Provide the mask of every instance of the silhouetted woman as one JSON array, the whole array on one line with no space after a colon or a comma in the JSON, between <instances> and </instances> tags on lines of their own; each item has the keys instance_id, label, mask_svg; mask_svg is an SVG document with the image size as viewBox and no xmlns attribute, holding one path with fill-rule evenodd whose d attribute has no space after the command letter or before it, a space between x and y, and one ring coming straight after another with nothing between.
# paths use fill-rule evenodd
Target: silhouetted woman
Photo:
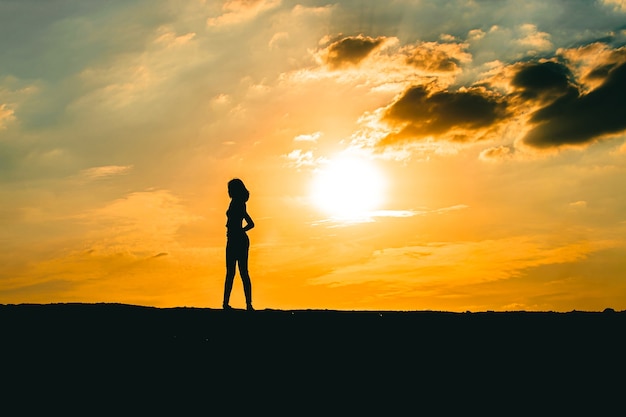
<instances>
[{"instance_id":1,"label":"silhouetted woman","mask_svg":"<svg viewBox=\"0 0 626 417\"><path fill-rule=\"evenodd\" d=\"M248 268L248 256L250 243L246 232L254 227L254 223L247 211L246 204L249 198L249 193L244 184L240 179L236 178L228 182L228 193L231 199L227 214L226 274L224 291L223 308L227 310L232 308L228 305L235 275L236 265L238 264L240 275L243 283L243 287L247 306L247 310L253 310L252 303L252 296L251 283ZM246 224L243 224L244 219Z\"/></svg>"}]
</instances>

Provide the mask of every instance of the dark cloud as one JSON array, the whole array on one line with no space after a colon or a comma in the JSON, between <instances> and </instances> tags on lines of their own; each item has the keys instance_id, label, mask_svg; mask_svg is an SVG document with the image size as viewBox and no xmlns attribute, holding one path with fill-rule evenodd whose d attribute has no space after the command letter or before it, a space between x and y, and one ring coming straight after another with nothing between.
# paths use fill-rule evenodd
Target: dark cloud
<instances>
[{"instance_id":1,"label":"dark cloud","mask_svg":"<svg viewBox=\"0 0 626 417\"><path fill-rule=\"evenodd\" d=\"M541 149L556 148L568 145L586 145L604 137L626 131L626 65L623 48L611 51L595 44L587 48L566 51L550 61L515 63L503 71L514 91L505 95L498 94L496 88L498 81L492 84L488 81L474 86L453 91L437 91L430 85L412 86L386 108L381 119L394 129L377 144L383 146L429 138L442 141L473 142L494 137L508 122L517 123L531 114L522 132L524 144ZM422 49L415 49L413 65L433 65L440 61L439 70L454 69L446 60L454 61L454 55L443 52L430 58ZM483 152L484 159L502 159L510 156L503 147ZM594 62L595 66L589 67L580 63ZM594 56L594 61L587 59Z\"/></svg>"},{"instance_id":2,"label":"dark cloud","mask_svg":"<svg viewBox=\"0 0 626 417\"><path fill-rule=\"evenodd\" d=\"M567 93L550 104L542 108L533 114L530 120L535 126L524 138L525 143L534 147L543 148L558 147L564 145L578 145L590 143L604 135L613 134L626 130L626 64L622 64L609 71L604 83L587 94L581 95L577 90L569 89Z\"/></svg>"},{"instance_id":3,"label":"dark cloud","mask_svg":"<svg viewBox=\"0 0 626 417\"><path fill-rule=\"evenodd\" d=\"M382 44L385 39L384 37L372 38L359 35L352 37L347 37L334 42L328 46L327 51L326 61L330 66L335 68L343 66L347 64L357 64L365 58L374 50Z\"/></svg>"},{"instance_id":4,"label":"dark cloud","mask_svg":"<svg viewBox=\"0 0 626 417\"><path fill-rule=\"evenodd\" d=\"M481 89L471 89L452 92L446 91L430 92L423 86L415 86L410 88L395 102L388 109L383 119L391 124L404 125L402 132L398 135L388 136L383 142L387 144L401 140L420 139L427 136L444 134L453 129L460 129L473 131L491 127L506 116L506 103L499 97ZM451 138L455 140L468 140L467 134Z\"/></svg>"},{"instance_id":5,"label":"dark cloud","mask_svg":"<svg viewBox=\"0 0 626 417\"><path fill-rule=\"evenodd\" d=\"M571 82L572 74L568 67L562 64L555 62L543 62L545 63L530 64L521 69L514 77L512 81L512 85L521 91L521 96L526 99L535 99L550 93L562 94L572 87Z\"/></svg>"},{"instance_id":6,"label":"dark cloud","mask_svg":"<svg viewBox=\"0 0 626 417\"><path fill-rule=\"evenodd\" d=\"M598 79L603 80L608 77L610 71L618 64L614 63L609 63L611 64L602 65L593 69L594 70L590 71L586 78L591 80L595 80Z\"/></svg>"}]
</instances>

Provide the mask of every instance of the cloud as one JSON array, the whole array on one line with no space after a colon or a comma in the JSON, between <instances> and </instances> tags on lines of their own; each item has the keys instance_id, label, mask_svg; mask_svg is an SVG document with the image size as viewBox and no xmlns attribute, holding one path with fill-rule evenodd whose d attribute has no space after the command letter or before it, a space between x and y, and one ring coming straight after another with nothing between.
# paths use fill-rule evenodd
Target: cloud
<instances>
[{"instance_id":1,"label":"cloud","mask_svg":"<svg viewBox=\"0 0 626 417\"><path fill-rule=\"evenodd\" d=\"M289 160L288 165L293 167L300 168L306 167L310 168L318 166L325 159L321 157L314 157L313 151L304 151L300 149L296 149L281 157Z\"/></svg>"},{"instance_id":2,"label":"cloud","mask_svg":"<svg viewBox=\"0 0 626 417\"><path fill-rule=\"evenodd\" d=\"M439 73L455 72L460 70L460 63L471 62L471 55L466 52L467 44L430 42L423 42L414 46L410 46L405 49L405 53L407 53L406 63L411 66L430 74Z\"/></svg>"},{"instance_id":3,"label":"cloud","mask_svg":"<svg viewBox=\"0 0 626 417\"><path fill-rule=\"evenodd\" d=\"M196 37L196 33L192 32L187 33L183 35L179 35L170 29L165 27L159 28L160 36L155 39L154 43L158 44L162 44L168 47L174 47L187 44Z\"/></svg>"},{"instance_id":4,"label":"cloud","mask_svg":"<svg viewBox=\"0 0 626 417\"><path fill-rule=\"evenodd\" d=\"M521 96L525 99L529 99L544 98L546 95L555 93L561 95L573 87L570 81L572 74L568 67L560 63L548 61L549 62L535 63L529 64L524 66L516 73L511 82L512 85L521 91Z\"/></svg>"},{"instance_id":5,"label":"cloud","mask_svg":"<svg viewBox=\"0 0 626 417\"><path fill-rule=\"evenodd\" d=\"M5 104L1 104L0 107L0 130L6 128L7 123L15 119L14 115L14 111Z\"/></svg>"},{"instance_id":6,"label":"cloud","mask_svg":"<svg viewBox=\"0 0 626 417\"><path fill-rule=\"evenodd\" d=\"M212 17L207 19L207 25L211 27L217 27L233 25L249 21L253 19L263 12L278 7L282 0L229 0L223 5L222 9L224 13L217 17Z\"/></svg>"},{"instance_id":7,"label":"cloud","mask_svg":"<svg viewBox=\"0 0 626 417\"><path fill-rule=\"evenodd\" d=\"M299 84L326 79L343 84L367 87L373 94L385 94L391 96L400 92L410 85L418 85L430 83L441 89L449 87L462 72L464 66L471 64L472 56L465 49L469 46L465 43L453 42L454 38L445 37L445 42L419 42L403 44L399 38L394 36L384 36L372 37L361 34L356 36L341 36L336 37L324 36L318 42L321 46L317 49L308 51L319 66L301 68L281 75L281 80Z\"/></svg>"},{"instance_id":8,"label":"cloud","mask_svg":"<svg viewBox=\"0 0 626 417\"><path fill-rule=\"evenodd\" d=\"M317 131L311 134L305 134L299 135L294 138L294 141L300 142L298 141L309 142L315 142L322 136L322 132Z\"/></svg>"},{"instance_id":9,"label":"cloud","mask_svg":"<svg viewBox=\"0 0 626 417\"><path fill-rule=\"evenodd\" d=\"M484 161L492 162L496 162L511 159L513 155L513 149L509 146L495 146L497 147L492 147L484 150L480 153L479 158Z\"/></svg>"},{"instance_id":10,"label":"cloud","mask_svg":"<svg viewBox=\"0 0 626 417\"><path fill-rule=\"evenodd\" d=\"M128 173L133 167L132 165L125 166L111 165L106 166L100 166L87 169L81 171L82 176L86 177L88 179L99 179Z\"/></svg>"},{"instance_id":11,"label":"cloud","mask_svg":"<svg viewBox=\"0 0 626 417\"><path fill-rule=\"evenodd\" d=\"M268 43L268 45L269 49L273 49L279 47L281 43L282 43L289 39L289 35L288 32L278 32L274 34Z\"/></svg>"},{"instance_id":12,"label":"cloud","mask_svg":"<svg viewBox=\"0 0 626 417\"><path fill-rule=\"evenodd\" d=\"M481 88L460 89L456 91L443 91L431 92L423 85L409 87L394 103L389 106L382 120L396 126L401 126L400 132L391 134L382 140L378 145L390 145L397 142L417 140L435 136L439 139L450 139L456 141L464 142L479 138L478 131L492 127L507 116L507 105L501 96Z\"/></svg>"},{"instance_id":13,"label":"cloud","mask_svg":"<svg viewBox=\"0 0 626 417\"><path fill-rule=\"evenodd\" d=\"M160 253L173 246L177 247L175 235L181 227L200 218L190 213L180 199L167 190L148 190L150 191L134 192L113 201L102 207L82 214L79 219L92 225L90 236L91 248L101 253L129 253L144 254L154 252Z\"/></svg>"},{"instance_id":14,"label":"cloud","mask_svg":"<svg viewBox=\"0 0 626 417\"><path fill-rule=\"evenodd\" d=\"M573 209L583 209L587 208L588 203L586 202L588 201L580 200L578 201L577 201L569 203L569 207Z\"/></svg>"},{"instance_id":15,"label":"cloud","mask_svg":"<svg viewBox=\"0 0 626 417\"><path fill-rule=\"evenodd\" d=\"M581 85L574 72L575 66L559 55L551 59L528 62L517 57L512 63L494 66L492 62L476 67L468 50L470 44L456 41L456 37L440 36L440 41L401 45L398 38L373 37L361 35L326 41L327 46L315 54L319 61L335 71L327 71L323 67L306 73L310 78L329 77L341 82L348 82L369 87L371 91L403 91L391 103L372 112L384 128L385 133L369 140L370 146L395 147L431 141L431 150L440 149L444 141L454 146L483 140L505 138L509 144L517 141L534 126L535 122L528 123L528 115L565 94L579 91ZM553 49L553 44L544 41L549 35L539 31L535 25L521 24L512 33L520 43L543 50ZM496 147L480 155L483 160L507 159L512 156L512 152L505 156L504 152L513 148L501 148L496 151ZM592 73L596 79L613 68L605 66ZM499 82L482 78L488 73L500 75ZM385 79L379 81L376 74L385 74ZM368 140L357 140L366 147ZM473 31L471 36L476 36L479 32Z\"/></svg>"},{"instance_id":16,"label":"cloud","mask_svg":"<svg viewBox=\"0 0 626 417\"><path fill-rule=\"evenodd\" d=\"M351 36L340 39L333 42L321 53L323 60L332 68L339 68L351 65L357 65L385 42L386 38L382 37L373 38L368 36L359 35L357 36Z\"/></svg>"},{"instance_id":17,"label":"cloud","mask_svg":"<svg viewBox=\"0 0 626 417\"><path fill-rule=\"evenodd\" d=\"M540 52L548 51L552 49L553 45L550 39L550 34L538 31L536 25L530 24L523 24L518 29L521 33L523 37L517 40L520 45L531 49L527 51L527 54L534 55Z\"/></svg>"},{"instance_id":18,"label":"cloud","mask_svg":"<svg viewBox=\"0 0 626 417\"><path fill-rule=\"evenodd\" d=\"M557 50L554 56L530 61L528 48L543 52L554 49L547 33L539 31L535 24L520 24L509 30L510 39L527 48L525 54L512 54L509 62L481 60L477 65L473 60L471 39L480 37L481 31L471 31L467 43L457 41L457 37L441 36L439 41L402 45L400 39L393 37L347 36L319 42L327 45L313 54L321 65L317 68L295 73L302 78L291 78L292 82L324 78L368 88L370 92L400 93L387 104L368 112L379 125L375 132L360 119L361 128L352 135L352 143L367 147L396 148L428 143L431 152L440 152L444 146L457 146L486 140L503 141L480 153L480 159L487 161L512 159L516 148L553 149L568 145L586 145L601 137L623 131L626 123L620 116L624 110L626 95L622 94L622 67L626 62L626 48L612 48L606 44L596 42L577 48ZM494 26L488 34L506 30Z\"/></svg>"},{"instance_id":19,"label":"cloud","mask_svg":"<svg viewBox=\"0 0 626 417\"><path fill-rule=\"evenodd\" d=\"M313 283L340 286L376 281L408 285L414 289L425 288L434 283L445 286L465 285L512 278L520 276L525 270L545 265L571 263L583 260L593 253L621 245L621 241L611 240L599 240L595 241L581 240L564 242L555 236L513 236L501 239L477 241L435 242L427 244L379 250L372 253L370 259L364 262L339 268L326 275L312 279Z\"/></svg>"},{"instance_id":20,"label":"cloud","mask_svg":"<svg viewBox=\"0 0 626 417\"><path fill-rule=\"evenodd\" d=\"M564 95L548 105L538 110L531 117L529 122L535 126L524 137L524 143L537 148L545 148L558 147L566 145L583 145L588 144L604 136L621 132L626 129L626 64L622 64L608 71L608 76L600 86L586 94L581 94L577 89L570 89Z\"/></svg>"},{"instance_id":21,"label":"cloud","mask_svg":"<svg viewBox=\"0 0 626 417\"><path fill-rule=\"evenodd\" d=\"M468 209L470 207L462 203L457 205L435 209L424 208L415 210L376 210L363 212L361 216L356 217L344 218L338 217L333 219L333 217L312 223L315 226L324 225L331 228L340 227L345 227L363 223L370 223L375 222L377 218L405 218L417 216L440 215L456 211Z\"/></svg>"},{"instance_id":22,"label":"cloud","mask_svg":"<svg viewBox=\"0 0 626 417\"><path fill-rule=\"evenodd\" d=\"M568 62L580 84L588 91L601 85L604 80L608 77L610 70L619 65L626 62L626 47L612 48L604 42L594 42L577 48L563 49L557 50L557 55L561 57Z\"/></svg>"},{"instance_id":23,"label":"cloud","mask_svg":"<svg viewBox=\"0 0 626 417\"><path fill-rule=\"evenodd\" d=\"M601 0L601 3L605 5L613 8L613 10L620 12L626 13L626 0Z\"/></svg>"}]
</instances>

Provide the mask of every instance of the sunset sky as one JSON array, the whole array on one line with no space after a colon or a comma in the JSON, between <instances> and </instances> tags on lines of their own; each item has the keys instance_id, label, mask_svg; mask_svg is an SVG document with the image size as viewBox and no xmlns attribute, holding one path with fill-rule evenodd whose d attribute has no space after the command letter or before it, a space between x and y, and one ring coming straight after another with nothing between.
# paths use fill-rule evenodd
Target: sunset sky
<instances>
[{"instance_id":1,"label":"sunset sky","mask_svg":"<svg viewBox=\"0 0 626 417\"><path fill-rule=\"evenodd\" d=\"M257 226L249 232L254 306L258 309L359 309L481 311L530 310L553 311L626 309L626 2L622 0L542 0L508 1L467 0L325 1L250 0L204 1L0 0L0 303L115 302L162 307L185 306L221 308L223 290L227 181L240 177L252 193L247 208ZM244 307L242 286L237 274L230 305Z\"/></svg>"}]
</instances>

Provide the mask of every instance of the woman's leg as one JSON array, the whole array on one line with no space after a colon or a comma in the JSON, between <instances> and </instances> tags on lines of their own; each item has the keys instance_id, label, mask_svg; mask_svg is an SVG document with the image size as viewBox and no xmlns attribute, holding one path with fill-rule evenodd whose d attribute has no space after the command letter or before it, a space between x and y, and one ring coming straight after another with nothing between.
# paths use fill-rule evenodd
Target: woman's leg
<instances>
[{"instance_id":1,"label":"woman's leg","mask_svg":"<svg viewBox=\"0 0 626 417\"><path fill-rule=\"evenodd\" d=\"M248 270L248 251L246 247L245 254L244 252L238 262L240 275L243 283L244 294L245 296L248 311L253 309L252 304L252 294L251 281Z\"/></svg>"},{"instance_id":2,"label":"woman's leg","mask_svg":"<svg viewBox=\"0 0 626 417\"><path fill-rule=\"evenodd\" d=\"M226 273L224 289L223 308L229 308L229 301L232 289L236 268L236 259L232 253L232 249L227 246L226 251Z\"/></svg>"}]
</instances>

